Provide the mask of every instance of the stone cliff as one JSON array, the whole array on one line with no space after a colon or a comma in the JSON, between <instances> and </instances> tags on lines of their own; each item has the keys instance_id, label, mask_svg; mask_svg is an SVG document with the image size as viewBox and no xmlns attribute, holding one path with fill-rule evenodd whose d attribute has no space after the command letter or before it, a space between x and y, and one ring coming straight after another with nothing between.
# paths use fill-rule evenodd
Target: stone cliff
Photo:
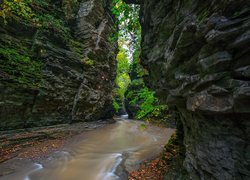
<instances>
[{"instance_id":1,"label":"stone cliff","mask_svg":"<svg viewBox=\"0 0 250 180\"><path fill-rule=\"evenodd\" d=\"M141 58L143 66L149 71L149 75L144 79L147 83L157 94L161 101L169 105L177 113L184 126L184 143L186 151L184 166L192 179L249 179L250 175L250 57L250 0L222 0L218 1L212 0L207 1L197 0L160 0L156 1L150 0L145 0L141 2L142 48ZM138 1L126 0L131 3L138 3Z\"/></svg>"},{"instance_id":2,"label":"stone cliff","mask_svg":"<svg viewBox=\"0 0 250 180\"><path fill-rule=\"evenodd\" d=\"M28 4L24 4L25 2L18 4L13 4L13 11L5 16L0 17L0 59L1 63L0 68L0 130L9 129L82 121L86 121L109 117L110 110L112 110L112 93L116 71L116 65L115 61L117 49L117 44L113 37L117 30L111 11L112 5L111 0L84 0L80 1L54 0L35 0ZM19 7L21 12L15 12Z\"/></svg>"}]
</instances>

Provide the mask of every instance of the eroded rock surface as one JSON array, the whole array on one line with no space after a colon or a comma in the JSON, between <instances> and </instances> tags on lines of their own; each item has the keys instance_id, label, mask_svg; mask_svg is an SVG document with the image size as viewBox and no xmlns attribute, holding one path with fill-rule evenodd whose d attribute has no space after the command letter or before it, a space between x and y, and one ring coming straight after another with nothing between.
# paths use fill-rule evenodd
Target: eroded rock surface
<instances>
[{"instance_id":1,"label":"eroded rock surface","mask_svg":"<svg viewBox=\"0 0 250 180\"><path fill-rule=\"evenodd\" d=\"M1 78L0 83L0 130L35 126L39 126L71 122L94 120L111 116L108 114L112 108L112 90L114 86L116 67L115 61L117 48L117 44L112 38L117 30L111 11L111 0L82 0L76 8L76 2L66 1L56 1L52 3L46 0L42 2L50 4L44 8L38 4L31 5L35 12L40 14L39 18L47 13L51 20L47 28L41 28L37 27L30 22L26 22L21 19L7 19L7 25L1 18L0 36L1 48L7 48L16 50L20 54L28 52L28 57L36 59L42 63L42 84L38 87L28 87L22 84L20 85L19 80L15 80L12 75L7 71L5 66L1 66L0 73ZM68 33L57 31L57 26L62 26ZM6 55L0 54L2 64ZM13 72L19 69L12 66ZM56 22L54 27L52 22L57 18ZM20 51L25 47L25 52ZM62 21L63 25L58 24Z\"/></svg>"},{"instance_id":2,"label":"eroded rock surface","mask_svg":"<svg viewBox=\"0 0 250 180\"><path fill-rule=\"evenodd\" d=\"M184 126L184 142L186 149L186 157L184 162L184 166L189 173L192 179L249 179L250 175L250 82L249 74L250 58L250 40L249 36L250 24L250 1L241 0L237 1L215 1L189 0L185 1L175 0L162 0L156 1L148 0L144 0L141 6L141 15L140 19L142 27L142 52L141 56L143 65L149 72L149 76L145 79L150 87L156 91L159 98L177 111Z\"/></svg>"}]
</instances>

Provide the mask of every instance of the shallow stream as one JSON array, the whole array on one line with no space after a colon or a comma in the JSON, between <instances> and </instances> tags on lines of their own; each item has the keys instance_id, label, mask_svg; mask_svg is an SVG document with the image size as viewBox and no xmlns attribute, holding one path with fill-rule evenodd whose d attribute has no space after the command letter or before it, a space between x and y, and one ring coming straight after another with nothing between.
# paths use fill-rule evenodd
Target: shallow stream
<instances>
[{"instance_id":1,"label":"shallow stream","mask_svg":"<svg viewBox=\"0 0 250 180\"><path fill-rule=\"evenodd\" d=\"M6 180L52 180L104 180L127 179L126 172L138 168L140 163L146 160L154 157L160 153L174 131L173 129L163 128L148 125L146 129L144 129L143 122L138 121L128 120L121 118L116 123L108 125L102 128L90 131L77 138L77 142L61 151L55 153L45 161L32 164L26 167L24 166L20 171L8 176L0 178Z\"/></svg>"}]
</instances>

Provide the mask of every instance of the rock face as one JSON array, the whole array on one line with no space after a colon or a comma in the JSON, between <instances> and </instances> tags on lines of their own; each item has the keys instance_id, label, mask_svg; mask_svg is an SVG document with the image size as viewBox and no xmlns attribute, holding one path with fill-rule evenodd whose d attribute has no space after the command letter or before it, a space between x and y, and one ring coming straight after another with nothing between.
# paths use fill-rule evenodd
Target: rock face
<instances>
[{"instance_id":1,"label":"rock face","mask_svg":"<svg viewBox=\"0 0 250 180\"><path fill-rule=\"evenodd\" d=\"M184 166L192 179L250 179L250 173L250 60L250 1L242 0L236 1L232 0L220 1L211 0L207 1L197 0L160 0L156 1L144 0L141 4L142 46L142 52L141 56L143 65L149 72L149 76L145 79L148 85L157 92L158 97L178 112L184 127L186 154Z\"/></svg>"},{"instance_id":2,"label":"rock face","mask_svg":"<svg viewBox=\"0 0 250 180\"><path fill-rule=\"evenodd\" d=\"M7 19L7 25L1 18L0 35L0 48L11 49L10 54L15 50L19 56L25 54L29 58L38 60L42 65L41 78L41 82L39 86L30 86L30 81L36 80L34 76L30 73L31 80L25 85L9 72L6 66L0 66L0 130L65 123L79 121L88 121L113 116L109 113L112 108L112 93L116 71L116 65L115 61L117 50L117 43L111 38L117 30L111 11L112 4L111 0L83 0L75 7L77 1L73 3L66 0L57 0L52 3L46 0L41 1L49 4L44 8L38 4L31 4L31 9L39 15L37 19L48 18L47 22L42 22L48 24L47 28L40 28L30 22L23 22L21 18L16 17ZM4 53L0 52L1 65L4 63L9 56ZM22 74L16 66L9 66L17 75ZM60 27L65 31L59 31ZM25 48L25 52L20 49Z\"/></svg>"}]
</instances>

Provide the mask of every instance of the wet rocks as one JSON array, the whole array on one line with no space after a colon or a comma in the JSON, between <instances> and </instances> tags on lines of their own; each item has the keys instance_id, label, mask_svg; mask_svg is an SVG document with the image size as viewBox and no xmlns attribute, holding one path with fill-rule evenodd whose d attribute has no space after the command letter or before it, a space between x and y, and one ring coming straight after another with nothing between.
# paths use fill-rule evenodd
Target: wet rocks
<instances>
[{"instance_id":1,"label":"wet rocks","mask_svg":"<svg viewBox=\"0 0 250 180\"><path fill-rule=\"evenodd\" d=\"M143 66L149 71L149 76L145 78L148 85L157 92L158 97L167 104L179 114L184 127L184 144L186 148L186 157L184 162L184 166L192 179L248 179L250 176L249 165L250 167L249 147L250 135L250 102L249 89L250 85L249 72L250 59L249 39L250 17L250 6L249 1L191 1L193 0L183 1L164 0L156 1L146 0L141 3L142 49L141 57Z\"/></svg>"}]
</instances>

